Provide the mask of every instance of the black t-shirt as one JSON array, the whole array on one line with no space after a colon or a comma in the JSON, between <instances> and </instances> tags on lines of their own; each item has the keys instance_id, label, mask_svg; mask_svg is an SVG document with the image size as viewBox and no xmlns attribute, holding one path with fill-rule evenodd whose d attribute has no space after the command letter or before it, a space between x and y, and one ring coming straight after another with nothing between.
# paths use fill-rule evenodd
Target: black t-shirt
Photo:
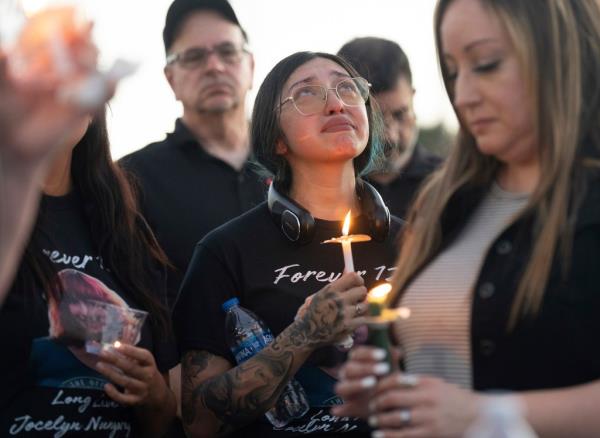
<instances>
[{"instance_id":1,"label":"black t-shirt","mask_svg":"<svg viewBox=\"0 0 600 438\"><path fill-rule=\"evenodd\" d=\"M398 177L386 184L379 183L371 179L367 179L378 190L387 206L390 210L391 214L404 219L422 184L427 177L440 166L442 162L442 158L431 153L426 150L420 145L416 145L413 155L404 169L402 169Z\"/></svg>"},{"instance_id":2,"label":"black t-shirt","mask_svg":"<svg viewBox=\"0 0 600 438\"><path fill-rule=\"evenodd\" d=\"M95 248L92 241L81 198L74 192L64 197L43 197L40 212L39 235L40 249L53 263L63 284L62 294L49 296L40 288L24 289L16 284L10 292L0 312L0 350L3 356L0 365L0 436L55 437L98 436L125 437L139 436L131 408L120 405L109 398L102 389L107 380L89 366L96 356L84 353L83 346L58 342L67 338L68 328L87 308L83 304L89 298L131 308L140 308L119 285ZM165 372L178 362L174 344L154 339L148 321L143 326L139 346L152 351L160 372ZM164 275L157 272L157 285L165 284ZM164 302L165 286L160 289Z\"/></svg>"},{"instance_id":3,"label":"black t-shirt","mask_svg":"<svg viewBox=\"0 0 600 438\"><path fill-rule=\"evenodd\" d=\"M192 255L195 246L208 232L245 212L265 200L266 184L247 164L240 172L225 162L207 153L181 121L177 120L174 132L169 134L165 140L151 144L123 158L120 163L136 177L141 187L141 196L143 212L163 249L176 269L168 278L170 301L174 300Z\"/></svg>"},{"instance_id":4,"label":"black t-shirt","mask_svg":"<svg viewBox=\"0 0 600 438\"><path fill-rule=\"evenodd\" d=\"M320 243L330 238L341 235L342 222L316 220L316 233L311 243L300 247L286 238L272 219L266 203L259 206L210 233L197 245L174 310L174 324L181 351L204 350L225 358L233 365L235 361L225 341L225 315L221 308L222 303L234 296L239 297L241 305L257 314L276 336L292 322L297 311L307 297L323 288L328 283L340 277L344 267L341 245ZM239 432L239 436L283 437L324 434L328 436L345 433L368 434L368 425L354 418L340 418L330 415L330 407L341 402L332 389L336 380L321 367L338 367L345 357L334 347L327 347L316 351L295 377L307 392L311 408L304 417L294 421L281 430L275 430L264 416ZM400 224L394 219L387 241L358 243L352 245L355 269L363 275L367 287L387 280L393 271L396 254L395 238ZM357 217L352 225L351 234L368 234L368 225L362 217Z\"/></svg>"}]
</instances>

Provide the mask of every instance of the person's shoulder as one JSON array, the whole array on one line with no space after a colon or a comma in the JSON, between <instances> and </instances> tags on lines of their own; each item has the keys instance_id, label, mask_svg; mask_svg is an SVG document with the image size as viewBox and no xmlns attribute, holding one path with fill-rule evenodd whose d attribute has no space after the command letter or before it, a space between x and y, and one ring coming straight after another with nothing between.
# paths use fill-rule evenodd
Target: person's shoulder
<instances>
[{"instance_id":1,"label":"person's shoulder","mask_svg":"<svg viewBox=\"0 0 600 438\"><path fill-rule=\"evenodd\" d=\"M443 157L440 156L431 152L421 145L417 145L416 150L417 155L418 159L420 165L433 169L437 168L444 160Z\"/></svg>"},{"instance_id":2,"label":"person's shoulder","mask_svg":"<svg viewBox=\"0 0 600 438\"><path fill-rule=\"evenodd\" d=\"M252 242L260 239L272 232L273 224L269 210L266 201L265 201L235 218L216 228L207 234L198 244L207 247L215 249L230 245L246 245Z\"/></svg>"},{"instance_id":3,"label":"person's shoulder","mask_svg":"<svg viewBox=\"0 0 600 438\"><path fill-rule=\"evenodd\" d=\"M143 166L148 163L156 163L157 158L163 157L169 154L167 138L163 139L163 140L151 143L129 154L122 157L118 162L126 168L134 169L140 166Z\"/></svg>"}]
</instances>

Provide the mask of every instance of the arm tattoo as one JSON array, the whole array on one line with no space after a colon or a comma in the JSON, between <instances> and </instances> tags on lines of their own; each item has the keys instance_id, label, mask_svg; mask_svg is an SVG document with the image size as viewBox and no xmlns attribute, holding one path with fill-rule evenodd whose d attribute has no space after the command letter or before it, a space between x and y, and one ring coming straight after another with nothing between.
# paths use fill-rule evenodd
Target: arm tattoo
<instances>
[{"instance_id":1,"label":"arm tattoo","mask_svg":"<svg viewBox=\"0 0 600 438\"><path fill-rule=\"evenodd\" d=\"M315 295L305 315L287 328L266 348L247 361L220 375L202 379L202 374L215 356L206 352L190 351L183 357L182 396L182 417L184 424L189 425L198 420L197 415L200 410L209 410L220 422L219 434L223 435L251 422L274 405L281 392L301 364L297 354L300 349L312 349L330 342L344 330L343 304L334 291L326 289Z\"/></svg>"},{"instance_id":2,"label":"arm tattoo","mask_svg":"<svg viewBox=\"0 0 600 438\"><path fill-rule=\"evenodd\" d=\"M288 357L273 357L265 355L257 355L255 363L244 363L216 379L211 379L204 384L203 399L204 405L214 413L222 423L220 433L237 428L250 422L265 412L276 402L277 398L291 377L292 353L287 353Z\"/></svg>"},{"instance_id":3,"label":"arm tattoo","mask_svg":"<svg viewBox=\"0 0 600 438\"><path fill-rule=\"evenodd\" d=\"M315 294L307 311L304 317L299 320L298 323L290 326L289 335L289 342L294 346L306 346L317 347L330 342L335 338L336 334L343 326L344 317L343 312L343 305L340 299L336 297L335 292L325 289L321 293Z\"/></svg>"},{"instance_id":4,"label":"arm tattoo","mask_svg":"<svg viewBox=\"0 0 600 438\"><path fill-rule=\"evenodd\" d=\"M197 402L200 395L194 387L196 378L207 368L211 360L214 356L208 352L202 351L188 351L185 355L182 361L182 418L185 424L190 424L194 422Z\"/></svg>"},{"instance_id":5,"label":"arm tattoo","mask_svg":"<svg viewBox=\"0 0 600 438\"><path fill-rule=\"evenodd\" d=\"M292 376L293 353L286 351L276 353L265 351L255 356L247 362L243 363L223 374L198 382L197 377L206 367L213 356L204 352L188 352L184 358L184 376L182 380L182 396L183 400L182 419L187 426L195 421L198 409L209 409L220 422L219 434L226 434L252 421L257 417L267 411L276 401L285 386Z\"/></svg>"}]
</instances>

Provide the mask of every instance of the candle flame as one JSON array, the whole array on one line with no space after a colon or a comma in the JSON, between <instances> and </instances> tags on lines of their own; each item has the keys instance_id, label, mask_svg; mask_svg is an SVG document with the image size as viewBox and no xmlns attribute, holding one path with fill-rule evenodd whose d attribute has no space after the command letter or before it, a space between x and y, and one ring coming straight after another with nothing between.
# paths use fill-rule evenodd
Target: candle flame
<instances>
[{"instance_id":1,"label":"candle flame","mask_svg":"<svg viewBox=\"0 0 600 438\"><path fill-rule=\"evenodd\" d=\"M398 318L403 319L408 319L411 314L410 308L406 307L398 307L400 308L391 309L387 308L383 310L381 314L381 318L386 320L393 321L397 320Z\"/></svg>"},{"instance_id":2,"label":"candle flame","mask_svg":"<svg viewBox=\"0 0 600 438\"><path fill-rule=\"evenodd\" d=\"M373 303L384 303L386 299L388 294L391 292L392 288L391 284L385 283L371 289L368 294L367 301Z\"/></svg>"},{"instance_id":3,"label":"candle flame","mask_svg":"<svg viewBox=\"0 0 600 438\"><path fill-rule=\"evenodd\" d=\"M399 317L403 319L406 319L410 317L411 313L411 312L410 308L406 307L401 307L397 309L396 310L396 311Z\"/></svg>"},{"instance_id":4,"label":"candle flame","mask_svg":"<svg viewBox=\"0 0 600 438\"><path fill-rule=\"evenodd\" d=\"M342 230L342 232L344 236L348 236L350 227L351 219L351 211L350 209L345 217L345 218Z\"/></svg>"},{"instance_id":5,"label":"candle flame","mask_svg":"<svg viewBox=\"0 0 600 438\"><path fill-rule=\"evenodd\" d=\"M113 345L115 349L116 348L120 348L121 344L121 342L117 340L118 341L115 341Z\"/></svg>"}]
</instances>

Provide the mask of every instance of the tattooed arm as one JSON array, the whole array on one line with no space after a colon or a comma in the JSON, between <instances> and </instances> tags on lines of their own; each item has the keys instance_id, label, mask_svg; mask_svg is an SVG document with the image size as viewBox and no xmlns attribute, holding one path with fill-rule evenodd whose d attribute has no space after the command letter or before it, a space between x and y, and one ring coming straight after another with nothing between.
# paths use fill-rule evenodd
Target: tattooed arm
<instances>
[{"instance_id":1,"label":"tattooed arm","mask_svg":"<svg viewBox=\"0 0 600 438\"><path fill-rule=\"evenodd\" d=\"M182 416L185 428L190 437L203 437L225 435L251 422L273 406L287 383L314 350L321 346L331 344L364 323L364 318L358 317L355 312L356 304L361 302L367 297L362 278L356 274L350 273L324 288L315 295L304 315L285 329L271 344L247 361L233 368L227 360L204 351L191 350L185 353L182 362Z\"/></svg>"}]
</instances>

